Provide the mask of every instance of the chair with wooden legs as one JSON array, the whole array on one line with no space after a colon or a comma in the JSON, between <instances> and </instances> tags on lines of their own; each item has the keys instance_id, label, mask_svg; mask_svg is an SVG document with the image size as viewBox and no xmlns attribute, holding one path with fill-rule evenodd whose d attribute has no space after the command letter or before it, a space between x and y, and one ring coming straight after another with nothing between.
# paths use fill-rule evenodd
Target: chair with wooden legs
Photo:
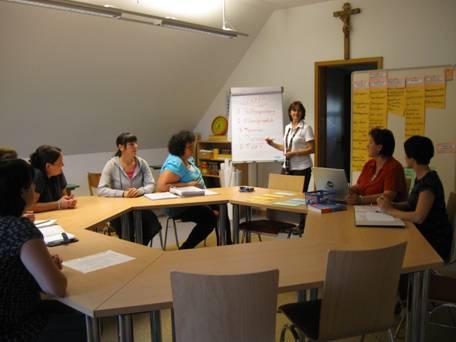
<instances>
[{"instance_id":1,"label":"chair with wooden legs","mask_svg":"<svg viewBox=\"0 0 456 342\"><path fill-rule=\"evenodd\" d=\"M89 192L91 196L97 196L97 190L101 176L101 173L89 172L88 173L88 184ZM115 232L114 231L109 225L109 223L103 223L105 224L101 224L94 227L97 232L100 230L106 235L112 235L110 234Z\"/></svg>"},{"instance_id":2,"label":"chair with wooden legs","mask_svg":"<svg viewBox=\"0 0 456 342\"><path fill-rule=\"evenodd\" d=\"M302 341L302 338L307 337L314 341L326 341L362 335L387 330L390 341L394 341L391 329L394 323L394 310L397 298L397 293L400 273L406 248L405 242L395 246L373 250L351 251L330 251L328 255L326 275L323 290L323 299L282 305L279 309L292 321L291 327L287 325L282 329L281 340L282 342L288 328L298 337L297 341Z\"/></svg>"},{"instance_id":3,"label":"chair with wooden legs","mask_svg":"<svg viewBox=\"0 0 456 342\"><path fill-rule=\"evenodd\" d=\"M176 272L171 272L171 283L173 299L173 309L176 337L177 342L191 341L206 342L230 342L234 341L255 342L259 341L266 342L275 342L275 331L279 270L272 270L264 272L249 274L223 275L215 275L195 274Z\"/></svg>"},{"instance_id":4,"label":"chair with wooden legs","mask_svg":"<svg viewBox=\"0 0 456 342\"><path fill-rule=\"evenodd\" d=\"M257 233L260 241L261 241L261 234L276 235L282 232L288 233L288 239L295 231L301 236L302 232L297 229L297 222L293 223L281 220L280 216L282 212L275 210L266 210L266 219L256 220L250 220L249 215L247 215L248 219L239 225L239 228L243 233L241 241L245 241L249 242L251 237L251 233ZM285 191L302 192L305 180L305 176L295 176L270 173L268 180L268 188Z\"/></svg>"}]
</instances>

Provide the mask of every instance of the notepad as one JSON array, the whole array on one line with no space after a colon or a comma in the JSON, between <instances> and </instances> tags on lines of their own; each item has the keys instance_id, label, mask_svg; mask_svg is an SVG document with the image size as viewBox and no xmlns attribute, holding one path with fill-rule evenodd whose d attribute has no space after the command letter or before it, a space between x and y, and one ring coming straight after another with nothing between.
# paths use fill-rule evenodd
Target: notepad
<instances>
[{"instance_id":1,"label":"notepad","mask_svg":"<svg viewBox=\"0 0 456 342\"><path fill-rule=\"evenodd\" d=\"M64 261L63 265L70 268L83 273L87 273L99 270L121 264L136 259L130 256L115 252L111 250L108 250L103 252L95 254L80 258Z\"/></svg>"},{"instance_id":2,"label":"notepad","mask_svg":"<svg viewBox=\"0 0 456 342\"><path fill-rule=\"evenodd\" d=\"M169 192L158 192L154 193L148 193L143 196L151 200L156 200L173 199L178 198L178 196Z\"/></svg>"},{"instance_id":3,"label":"notepad","mask_svg":"<svg viewBox=\"0 0 456 342\"><path fill-rule=\"evenodd\" d=\"M45 244L50 247L78 241L74 235L67 232L60 226L55 224L53 225L44 227L39 229L43 236Z\"/></svg>"},{"instance_id":4,"label":"notepad","mask_svg":"<svg viewBox=\"0 0 456 342\"><path fill-rule=\"evenodd\" d=\"M189 186L185 187L171 187L170 192L179 196L184 197L198 196L205 195L205 189L203 189L193 186Z\"/></svg>"},{"instance_id":5,"label":"notepad","mask_svg":"<svg viewBox=\"0 0 456 342\"><path fill-rule=\"evenodd\" d=\"M355 212L355 226L372 227L392 227L401 228L405 227L405 223L401 220L385 213L380 210L377 206L354 206Z\"/></svg>"}]
</instances>

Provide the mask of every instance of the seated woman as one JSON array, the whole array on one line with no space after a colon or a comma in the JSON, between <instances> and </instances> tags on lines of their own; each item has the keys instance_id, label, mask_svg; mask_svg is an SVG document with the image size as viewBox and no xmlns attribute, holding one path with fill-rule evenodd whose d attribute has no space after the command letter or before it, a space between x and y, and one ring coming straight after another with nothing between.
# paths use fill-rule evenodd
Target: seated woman
<instances>
[{"instance_id":1,"label":"seated woman","mask_svg":"<svg viewBox=\"0 0 456 342\"><path fill-rule=\"evenodd\" d=\"M397 201L406 200L406 182L403 167L397 160L392 157L395 147L395 140L391 131L387 129L375 128L369 132L369 141L367 147L370 159L364 166L356 185L350 187L346 200L348 204L368 204L375 203L377 198L381 196Z\"/></svg>"},{"instance_id":2,"label":"seated woman","mask_svg":"<svg viewBox=\"0 0 456 342\"><path fill-rule=\"evenodd\" d=\"M17 153L14 149L7 147L0 147L0 161L7 160L11 160L18 159L18 157Z\"/></svg>"},{"instance_id":3,"label":"seated woman","mask_svg":"<svg viewBox=\"0 0 456 342\"><path fill-rule=\"evenodd\" d=\"M205 188L205 184L200 170L195 164L192 156L195 137L193 133L188 131L181 131L171 137L168 146L169 154L162 167L158 183L158 191L169 191L171 187L193 186ZM189 207L173 208L167 209L168 215L176 219L187 221L195 222L196 224L186 241L182 244L181 249L193 248L201 242L204 241L216 226L218 213L216 210L212 210L210 206L191 206ZM227 243L231 245L231 236L228 232L227 237Z\"/></svg>"},{"instance_id":4,"label":"seated woman","mask_svg":"<svg viewBox=\"0 0 456 342\"><path fill-rule=\"evenodd\" d=\"M35 205L30 209L36 212L64 209L71 209L76 207L77 201L72 194L70 197L65 194L65 190L67 183L63 171L63 155L61 149L57 147L46 145L41 145L30 157L30 163L35 169L35 190L37 198Z\"/></svg>"},{"instance_id":5,"label":"seated woman","mask_svg":"<svg viewBox=\"0 0 456 342\"><path fill-rule=\"evenodd\" d=\"M136 136L130 133L121 133L116 140L116 145L118 149L114 157L109 160L104 167L102 173L98 187L98 195L106 197L123 197L132 198L141 196L145 194L154 192L155 188L155 181L148 164L145 160L137 156L138 145ZM143 238L143 244L147 245L152 239L161 229L161 225L153 211L149 210L141 210ZM134 238L134 229L133 212L128 213L130 228L130 236L126 238L133 242ZM121 219L119 218L111 221L111 224L115 229L119 238L121 235Z\"/></svg>"},{"instance_id":6,"label":"seated woman","mask_svg":"<svg viewBox=\"0 0 456 342\"><path fill-rule=\"evenodd\" d=\"M66 296L67 280L62 271L62 261L58 255L50 255L44 242L41 232L27 219L22 217L25 209L33 204L35 195L33 182L34 170L28 163L23 160L0 161L0 285L1 289L0 294L0 341L49 341L51 321L47 324L47 303L56 301L42 301L40 295L41 291L60 297ZM82 314L79 321L80 325L80 338L84 338L84 328ZM59 340L68 340L64 334ZM60 327L60 333L64 332L65 327ZM73 322L64 321L70 324Z\"/></svg>"},{"instance_id":7,"label":"seated woman","mask_svg":"<svg viewBox=\"0 0 456 342\"><path fill-rule=\"evenodd\" d=\"M452 240L452 233L446 209L444 190L439 177L436 171L431 171L429 167L429 163L434 154L434 148L432 142L429 138L421 136L411 136L404 144L407 166L413 168L416 174L416 180L407 201L399 203L392 203L389 198L381 197L377 200L378 205L387 213L395 217L405 220L413 222L427 240L442 258L447 261L449 259Z\"/></svg>"}]
</instances>

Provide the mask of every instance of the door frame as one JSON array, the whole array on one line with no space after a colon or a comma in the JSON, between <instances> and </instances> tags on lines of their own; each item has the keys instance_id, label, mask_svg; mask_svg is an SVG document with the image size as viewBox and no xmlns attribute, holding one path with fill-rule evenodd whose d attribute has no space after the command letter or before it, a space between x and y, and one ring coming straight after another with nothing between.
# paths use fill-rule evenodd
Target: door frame
<instances>
[{"instance_id":1,"label":"door frame","mask_svg":"<svg viewBox=\"0 0 456 342\"><path fill-rule=\"evenodd\" d=\"M326 109L326 104L321 102L321 96L324 95L326 99L326 90L321 88L326 84L325 80L326 76L326 68L328 67L352 65L353 64L377 64L377 69L383 69L383 57L378 57L360 58L345 60L336 60L315 62L315 87L314 110L315 143L315 162L316 166L320 166L321 158L319 142L319 130L326 127L326 122L320 122L321 120L320 112Z\"/></svg>"}]
</instances>

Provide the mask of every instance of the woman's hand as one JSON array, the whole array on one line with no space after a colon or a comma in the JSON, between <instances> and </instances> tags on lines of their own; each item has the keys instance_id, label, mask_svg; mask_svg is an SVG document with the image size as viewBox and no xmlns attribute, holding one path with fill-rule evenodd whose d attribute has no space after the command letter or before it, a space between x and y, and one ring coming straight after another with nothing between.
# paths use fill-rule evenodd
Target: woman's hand
<instances>
[{"instance_id":1,"label":"woman's hand","mask_svg":"<svg viewBox=\"0 0 456 342\"><path fill-rule=\"evenodd\" d=\"M134 198L139 196L139 190L135 188L128 188L128 189L124 191L123 196L124 197L130 198Z\"/></svg>"},{"instance_id":2,"label":"woman's hand","mask_svg":"<svg viewBox=\"0 0 456 342\"><path fill-rule=\"evenodd\" d=\"M346 203L352 205L359 204L360 202L360 197L357 193L351 192L350 192L346 195L345 199Z\"/></svg>"},{"instance_id":3,"label":"woman's hand","mask_svg":"<svg viewBox=\"0 0 456 342\"><path fill-rule=\"evenodd\" d=\"M63 196L58 200L58 205L59 209L72 209L76 207L77 201L74 197L73 195L69 196L65 196L67 195Z\"/></svg>"},{"instance_id":4,"label":"woman's hand","mask_svg":"<svg viewBox=\"0 0 456 342\"><path fill-rule=\"evenodd\" d=\"M269 137L265 138L266 143L271 146L273 145L274 141L274 139Z\"/></svg>"},{"instance_id":5,"label":"woman's hand","mask_svg":"<svg viewBox=\"0 0 456 342\"><path fill-rule=\"evenodd\" d=\"M33 211L25 211L23 215L23 217L24 217L28 219L33 223L35 220L35 215Z\"/></svg>"},{"instance_id":6,"label":"woman's hand","mask_svg":"<svg viewBox=\"0 0 456 342\"><path fill-rule=\"evenodd\" d=\"M51 258L52 260L59 270L62 270L63 266L62 267L63 260L60 256L56 254L57 255L51 255Z\"/></svg>"},{"instance_id":7,"label":"woman's hand","mask_svg":"<svg viewBox=\"0 0 456 342\"><path fill-rule=\"evenodd\" d=\"M386 212L393 208L393 207L392 203L390 199L386 197L381 196L377 198L377 204L379 207L381 209Z\"/></svg>"},{"instance_id":8,"label":"woman's hand","mask_svg":"<svg viewBox=\"0 0 456 342\"><path fill-rule=\"evenodd\" d=\"M297 153L295 152L290 152L292 151L284 153L284 155L286 158L290 158L297 155Z\"/></svg>"},{"instance_id":9,"label":"woman's hand","mask_svg":"<svg viewBox=\"0 0 456 342\"><path fill-rule=\"evenodd\" d=\"M194 186L200 188L201 188L201 184L197 181L192 181L187 183L186 182L187 186Z\"/></svg>"}]
</instances>

